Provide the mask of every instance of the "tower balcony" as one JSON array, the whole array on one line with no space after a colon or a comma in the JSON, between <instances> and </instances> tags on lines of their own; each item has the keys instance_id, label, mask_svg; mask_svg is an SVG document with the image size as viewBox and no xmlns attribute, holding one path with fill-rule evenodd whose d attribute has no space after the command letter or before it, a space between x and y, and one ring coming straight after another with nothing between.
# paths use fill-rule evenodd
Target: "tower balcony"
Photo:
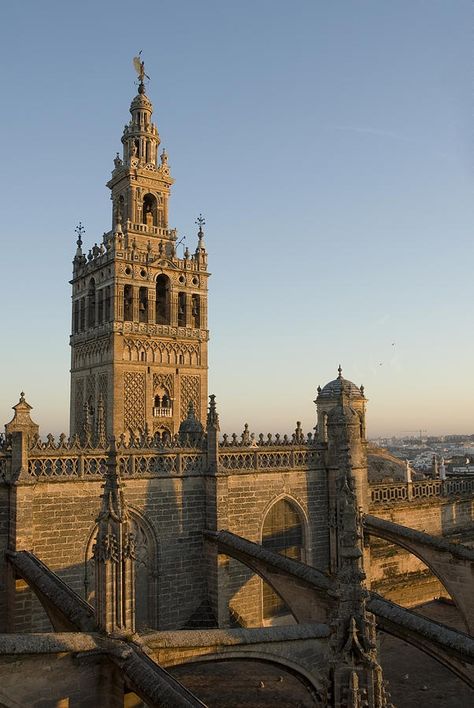
<instances>
[{"instance_id":1,"label":"tower balcony","mask_svg":"<svg viewBox=\"0 0 474 708\"><path fill-rule=\"evenodd\" d=\"M172 408L170 407L165 407L159 406L153 408L153 416L156 417L162 417L171 418L172 416Z\"/></svg>"},{"instance_id":2,"label":"tower balcony","mask_svg":"<svg viewBox=\"0 0 474 708\"><path fill-rule=\"evenodd\" d=\"M173 240L176 240L177 236L176 229L170 229L153 225L140 223L135 223L127 220L127 225L126 227L128 232L136 232L141 233L147 235L151 235Z\"/></svg>"}]
</instances>

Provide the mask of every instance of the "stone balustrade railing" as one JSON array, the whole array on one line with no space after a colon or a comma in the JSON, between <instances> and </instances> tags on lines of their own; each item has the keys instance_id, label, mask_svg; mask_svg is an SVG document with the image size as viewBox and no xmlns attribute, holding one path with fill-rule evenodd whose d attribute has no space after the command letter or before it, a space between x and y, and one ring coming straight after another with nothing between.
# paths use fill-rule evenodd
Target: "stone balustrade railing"
<instances>
[{"instance_id":1,"label":"stone balustrade railing","mask_svg":"<svg viewBox=\"0 0 474 708\"><path fill-rule=\"evenodd\" d=\"M447 496L466 495L474 495L474 477L472 478L454 478L443 480L427 480L409 483L405 482L399 483L376 484L370 485L371 504L387 504Z\"/></svg>"},{"instance_id":2,"label":"stone balustrade railing","mask_svg":"<svg viewBox=\"0 0 474 708\"><path fill-rule=\"evenodd\" d=\"M271 470L314 469L321 465L320 453L317 449L296 443L293 447L286 448L274 446L273 449L267 448L262 450L257 446L253 448L243 447L229 450L225 448L219 452L219 469L224 470L260 471Z\"/></svg>"},{"instance_id":3,"label":"stone balustrade railing","mask_svg":"<svg viewBox=\"0 0 474 708\"><path fill-rule=\"evenodd\" d=\"M102 479L112 451L116 456L122 478L204 474L212 468L221 473L235 473L321 469L324 465L323 451L310 436L276 437L269 436L237 441L237 437L224 438L213 459L205 433L202 437L176 435L163 440L144 433L127 439L123 435L111 444L106 440L71 438L61 435L57 440L50 434L44 441L37 437L33 438L27 446L23 446L21 464L15 459L16 471L21 467L23 481L67 480L72 478ZM474 495L474 477L441 479L411 482L370 484L370 504L375 505L397 504L423 499ZM0 444L0 482L11 479L14 452L11 439L1 439Z\"/></svg>"}]
</instances>

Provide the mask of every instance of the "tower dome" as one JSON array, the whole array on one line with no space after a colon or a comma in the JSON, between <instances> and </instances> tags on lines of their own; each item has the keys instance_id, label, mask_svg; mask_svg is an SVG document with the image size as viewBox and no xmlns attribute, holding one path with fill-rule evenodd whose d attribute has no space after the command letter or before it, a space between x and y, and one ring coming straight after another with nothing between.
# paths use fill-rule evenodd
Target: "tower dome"
<instances>
[{"instance_id":1,"label":"tower dome","mask_svg":"<svg viewBox=\"0 0 474 708\"><path fill-rule=\"evenodd\" d=\"M357 399L361 400L365 399L363 386L359 387L349 380L342 377L342 369L339 365L338 372L338 377L328 383L322 388L318 388L318 392L317 401L330 400L338 400L342 392L352 400Z\"/></svg>"}]
</instances>

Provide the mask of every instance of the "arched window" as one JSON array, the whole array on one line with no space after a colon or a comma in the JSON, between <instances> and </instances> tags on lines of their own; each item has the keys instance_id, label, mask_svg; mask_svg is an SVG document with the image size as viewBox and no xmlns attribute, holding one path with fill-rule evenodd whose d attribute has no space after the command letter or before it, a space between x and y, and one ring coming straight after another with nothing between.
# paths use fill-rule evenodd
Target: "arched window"
<instances>
[{"instance_id":1,"label":"arched window","mask_svg":"<svg viewBox=\"0 0 474 708\"><path fill-rule=\"evenodd\" d=\"M154 404L153 415L156 417L172 417L172 404L171 399L168 392L165 388L161 386L155 389L154 396Z\"/></svg>"},{"instance_id":2,"label":"arched window","mask_svg":"<svg viewBox=\"0 0 474 708\"><path fill-rule=\"evenodd\" d=\"M155 320L157 324L170 324L170 283L169 279L166 275L162 274L156 278L156 305Z\"/></svg>"},{"instance_id":3,"label":"arched window","mask_svg":"<svg viewBox=\"0 0 474 708\"><path fill-rule=\"evenodd\" d=\"M191 304L192 324L193 328L200 328L200 298L198 294L193 294Z\"/></svg>"},{"instance_id":4,"label":"arched window","mask_svg":"<svg viewBox=\"0 0 474 708\"><path fill-rule=\"evenodd\" d=\"M182 292L178 292L178 326L182 326L182 327L186 326L186 293Z\"/></svg>"},{"instance_id":5,"label":"arched window","mask_svg":"<svg viewBox=\"0 0 474 708\"><path fill-rule=\"evenodd\" d=\"M87 323L89 328L95 327L96 321L96 293L95 280L92 278L89 284L88 295L88 308Z\"/></svg>"},{"instance_id":6,"label":"arched window","mask_svg":"<svg viewBox=\"0 0 474 708\"><path fill-rule=\"evenodd\" d=\"M269 510L265 518L262 531L262 546L267 549L293 559L302 561L304 550L304 537L302 520L296 505L284 497L276 502ZM289 614L289 610L283 601L268 584L263 583L263 619L267 621L282 615Z\"/></svg>"},{"instance_id":7,"label":"arched window","mask_svg":"<svg viewBox=\"0 0 474 708\"><path fill-rule=\"evenodd\" d=\"M124 285L124 321L132 321L133 317L133 285Z\"/></svg>"},{"instance_id":8,"label":"arched window","mask_svg":"<svg viewBox=\"0 0 474 708\"><path fill-rule=\"evenodd\" d=\"M148 291L146 287L139 287L139 322L148 322Z\"/></svg>"},{"instance_id":9,"label":"arched window","mask_svg":"<svg viewBox=\"0 0 474 708\"><path fill-rule=\"evenodd\" d=\"M157 226L157 201L155 196L147 192L143 199L142 220L145 225L150 226Z\"/></svg>"}]
</instances>

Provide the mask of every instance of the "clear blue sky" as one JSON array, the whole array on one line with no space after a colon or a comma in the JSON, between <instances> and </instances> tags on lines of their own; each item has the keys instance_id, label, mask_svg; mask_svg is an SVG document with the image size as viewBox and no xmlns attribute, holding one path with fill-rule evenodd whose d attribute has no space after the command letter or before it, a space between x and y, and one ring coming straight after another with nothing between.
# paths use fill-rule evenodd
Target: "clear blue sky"
<instances>
[{"instance_id":1,"label":"clear blue sky","mask_svg":"<svg viewBox=\"0 0 474 708\"><path fill-rule=\"evenodd\" d=\"M295 0L184 0L148 2L20 0L5 4L1 11L2 105L0 113L2 226L0 295L2 304L0 420L6 422L22 388L44 433L68 428L70 299L71 262L75 248L74 226L82 219L89 246L110 228L110 201L106 186L135 89L131 58L142 48L159 131L175 178L169 222L193 245L197 213L204 212L210 265L210 390L217 395L223 430L239 432L246 420L255 432L289 432L300 418L306 431L313 426L315 387L334 378L340 362L346 377L364 385L369 399L368 425L371 436L421 428L431 432L473 432L473 354L472 59L473 6L471 0Z\"/></svg>"}]
</instances>

